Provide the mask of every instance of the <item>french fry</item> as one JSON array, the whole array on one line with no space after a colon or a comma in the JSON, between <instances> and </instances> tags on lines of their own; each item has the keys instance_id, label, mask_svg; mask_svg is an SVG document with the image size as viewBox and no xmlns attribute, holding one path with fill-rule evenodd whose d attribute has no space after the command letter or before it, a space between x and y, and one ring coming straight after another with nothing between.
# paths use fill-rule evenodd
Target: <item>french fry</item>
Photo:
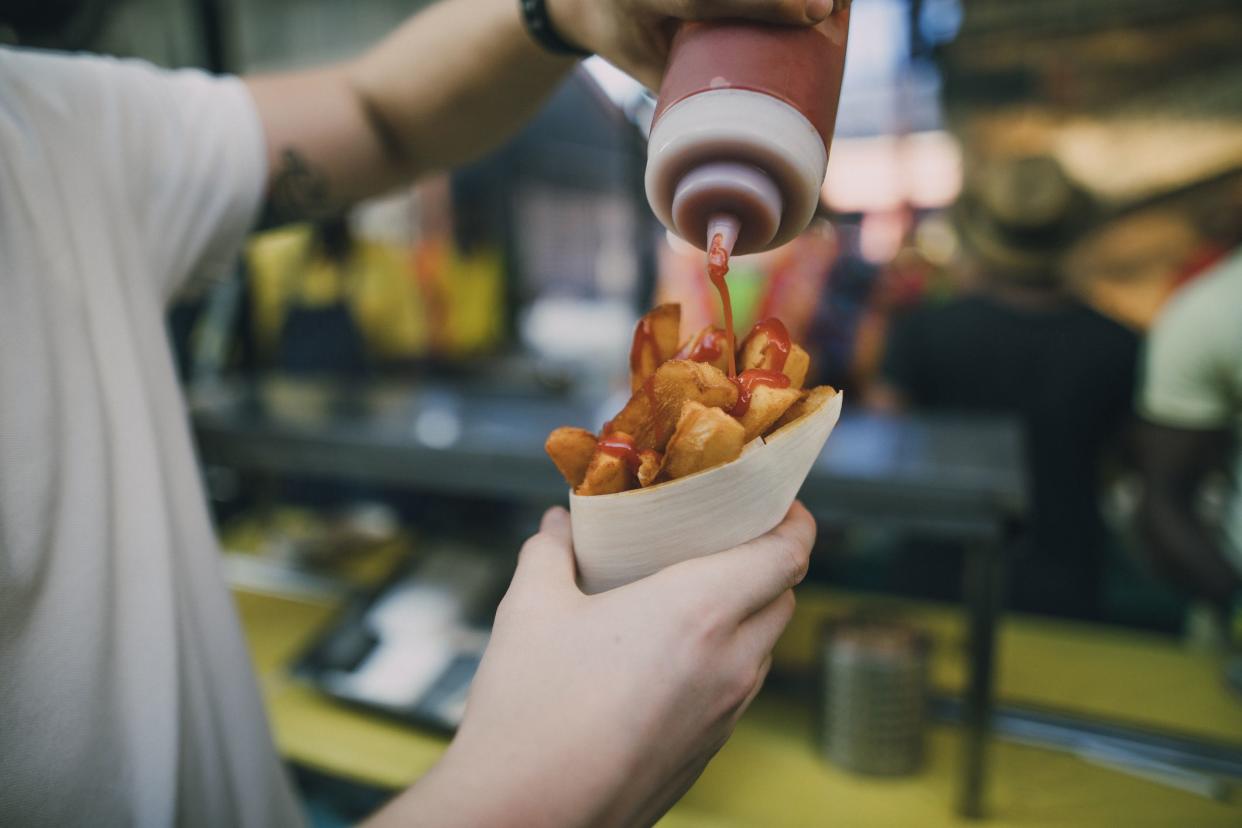
<instances>
[{"instance_id":1,"label":"french fry","mask_svg":"<svg viewBox=\"0 0 1242 828\"><path fill-rule=\"evenodd\" d=\"M636 477L625 458L602 450L597 446L584 474L582 482L575 490L577 495L598 495L618 493L634 487Z\"/></svg>"},{"instance_id":2,"label":"french fry","mask_svg":"<svg viewBox=\"0 0 1242 828\"><path fill-rule=\"evenodd\" d=\"M642 317L636 326L630 356L630 383L632 392L638 391L663 363L674 356L678 348L680 329L680 305L675 302L657 306Z\"/></svg>"},{"instance_id":3,"label":"french fry","mask_svg":"<svg viewBox=\"0 0 1242 828\"><path fill-rule=\"evenodd\" d=\"M692 401L707 407L730 409L737 403L738 388L718 369L710 365L683 360L668 361L659 369L653 379L654 408L648 422L634 435L638 447L663 450L675 430L686 402Z\"/></svg>"},{"instance_id":4,"label":"french fry","mask_svg":"<svg viewBox=\"0 0 1242 828\"><path fill-rule=\"evenodd\" d=\"M647 383L632 395L625 407L604 429L605 433L620 431L633 435L638 449L653 449L661 452L675 428L683 405L689 399L707 406L731 409L737 400L738 389L722 372L711 365L684 360L670 360L661 366Z\"/></svg>"},{"instance_id":5,"label":"french fry","mask_svg":"<svg viewBox=\"0 0 1242 828\"><path fill-rule=\"evenodd\" d=\"M724 376L729 356L722 329L706 326L677 349L681 307L671 303L654 308L639 321L631 353L631 396L618 415L601 429L599 438L584 429L564 427L550 433L544 449L579 496L610 494L655 486L733 461L755 437L768 438L824 406L838 392L829 386L803 390L809 367L809 356L803 348L789 342L785 327L775 318L758 322L737 353L739 370L773 371L778 364L790 383L786 388L774 388L769 377L751 375L738 378ZM733 414L743 387L749 395L740 417Z\"/></svg>"},{"instance_id":6,"label":"french fry","mask_svg":"<svg viewBox=\"0 0 1242 828\"><path fill-rule=\"evenodd\" d=\"M760 330L748 338L744 344L738 363L738 371L755 369L766 370L774 370L778 356L778 350L769 347L770 340L766 331ZM790 380L790 387L796 389L802 388L809 368L809 355L800 345L793 344L781 370Z\"/></svg>"},{"instance_id":7,"label":"french fry","mask_svg":"<svg viewBox=\"0 0 1242 828\"><path fill-rule=\"evenodd\" d=\"M640 430L652 414L654 395L652 389L652 385L645 384L642 390L634 392L621 411L611 420L605 423L601 429L600 434L607 434L619 431L632 434Z\"/></svg>"},{"instance_id":8,"label":"french fry","mask_svg":"<svg viewBox=\"0 0 1242 828\"><path fill-rule=\"evenodd\" d=\"M727 370L728 360L728 348L727 335L724 329L709 325L697 333L681 347L676 358L683 358L712 365L723 372Z\"/></svg>"},{"instance_id":9,"label":"french fry","mask_svg":"<svg viewBox=\"0 0 1242 828\"><path fill-rule=\"evenodd\" d=\"M718 408L707 406L689 399L684 404L675 431L669 440L663 463L662 474L669 479L677 479L736 459L742 452L745 430L739 422Z\"/></svg>"},{"instance_id":10,"label":"french fry","mask_svg":"<svg viewBox=\"0 0 1242 828\"><path fill-rule=\"evenodd\" d=\"M790 387L794 389L800 389L804 386L809 369L810 360L808 354L801 346L794 344L791 348L790 352L782 371L790 380Z\"/></svg>"},{"instance_id":11,"label":"french fry","mask_svg":"<svg viewBox=\"0 0 1242 828\"><path fill-rule=\"evenodd\" d=\"M638 482L641 487L646 487L654 484L659 477L663 461L663 454L654 450L648 449L640 451L640 463L637 473Z\"/></svg>"},{"instance_id":12,"label":"french fry","mask_svg":"<svg viewBox=\"0 0 1242 828\"><path fill-rule=\"evenodd\" d=\"M738 418L745 431L744 443L748 443L766 432L792 406L802 397L803 392L794 388L777 388L758 384L752 390L748 408L742 416Z\"/></svg>"},{"instance_id":13,"label":"french fry","mask_svg":"<svg viewBox=\"0 0 1242 828\"><path fill-rule=\"evenodd\" d=\"M571 487L577 487L582 484L589 464L596 449L596 436L584 429L571 427L561 427L556 429L549 435L545 444L545 450Z\"/></svg>"},{"instance_id":14,"label":"french fry","mask_svg":"<svg viewBox=\"0 0 1242 828\"><path fill-rule=\"evenodd\" d=\"M802 393L801 397L785 411L765 437L771 437L784 428L805 416L818 410L838 393L833 387L825 385L816 387Z\"/></svg>"},{"instance_id":15,"label":"french fry","mask_svg":"<svg viewBox=\"0 0 1242 828\"><path fill-rule=\"evenodd\" d=\"M737 363L738 370L772 370L773 362L775 358L774 349L770 348L770 337L767 331L756 330L741 342Z\"/></svg>"}]
</instances>

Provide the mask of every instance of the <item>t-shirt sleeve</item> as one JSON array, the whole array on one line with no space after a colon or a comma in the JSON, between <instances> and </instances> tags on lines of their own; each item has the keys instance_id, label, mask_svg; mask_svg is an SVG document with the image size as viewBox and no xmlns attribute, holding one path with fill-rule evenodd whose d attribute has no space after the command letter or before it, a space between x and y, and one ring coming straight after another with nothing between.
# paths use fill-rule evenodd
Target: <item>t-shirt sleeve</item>
<instances>
[{"instance_id":1,"label":"t-shirt sleeve","mask_svg":"<svg viewBox=\"0 0 1242 828\"><path fill-rule=\"evenodd\" d=\"M1141 416L1152 422L1173 427L1205 429L1223 427L1231 422L1231 401L1223 361L1230 357L1232 323L1202 295L1176 296L1164 310L1149 334L1145 349L1137 408Z\"/></svg>"},{"instance_id":2,"label":"t-shirt sleeve","mask_svg":"<svg viewBox=\"0 0 1242 828\"><path fill-rule=\"evenodd\" d=\"M131 177L131 200L156 272L166 280L159 286L166 300L195 280L209 280L227 271L255 220L265 187L266 161L263 132L255 106L243 82L235 77L214 77L196 70L163 71L145 64L126 61L123 86L130 99L125 104L135 123L143 124L142 133L126 146Z\"/></svg>"},{"instance_id":3,"label":"t-shirt sleeve","mask_svg":"<svg viewBox=\"0 0 1242 828\"><path fill-rule=\"evenodd\" d=\"M255 106L243 82L235 77L215 77L198 70L166 70L138 60L17 50L1 56L18 89L11 90L26 106L34 130L73 131L75 141L45 141L45 152L73 152L74 159L51 158L49 162L63 170L90 171L62 185L94 196L108 216L101 216L101 226L130 235L146 266L134 269L155 278L155 288L166 301L194 278L217 276L231 263L256 216L265 185L266 159L263 131Z\"/></svg>"}]
</instances>

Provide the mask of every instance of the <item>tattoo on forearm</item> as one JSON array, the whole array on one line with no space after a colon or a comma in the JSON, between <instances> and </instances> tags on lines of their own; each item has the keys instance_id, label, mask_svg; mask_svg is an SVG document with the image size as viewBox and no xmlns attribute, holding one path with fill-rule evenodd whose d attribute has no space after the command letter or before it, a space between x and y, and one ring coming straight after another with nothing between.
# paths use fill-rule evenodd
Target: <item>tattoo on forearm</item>
<instances>
[{"instance_id":1,"label":"tattoo on forearm","mask_svg":"<svg viewBox=\"0 0 1242 828\"><path fill-rule=\"evenodd\" d=\"M278 167L272 175L262 222L266 227L298 220L319 219L332 215L335 211L327 177L324 172L313 165L296 148L288 147L283 150Z\"/></svg>"}]
</instances>

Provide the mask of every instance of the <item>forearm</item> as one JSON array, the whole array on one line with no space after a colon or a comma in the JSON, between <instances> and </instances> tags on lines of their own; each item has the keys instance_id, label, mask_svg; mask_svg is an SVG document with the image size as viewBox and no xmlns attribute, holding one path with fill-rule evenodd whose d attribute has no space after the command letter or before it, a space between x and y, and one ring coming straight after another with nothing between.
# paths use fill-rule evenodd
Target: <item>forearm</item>
<instances>
[{"instance_id":1,"label":"forearm","mask_svg":"<svg viewBox=\"0 0 1242 828\"><path fill-rule=\"evenodd\" d=\"M1159 564L1169 576L1190 590L1219 604L1227 604L1242 585L1237 573L1225 558L1219 539L1196 515L1192 504L1167 493L1155 492L1148 495L1142 509L1143 525Z\"/></svg>"},{"instance_id":2,"label":"forearm","mask_svg":"<svg viewBox=\"0 0 1242 828\"><path fill-rule=\"evenodd\" d=\"M443 0L415 17L348 67L350 82L407 174L459 164L500 143L530 117L575 61L546 53L526 33L516 0Z\"/></svg>"},{"instance_id":3,"label":"forearm","mask_svg":"<svg viewBox=\"0 0 1242 828\"><path fill-rule=\"evenodd\" d=\"M517 0L443 0L414 16L383 41L355 60L320 69L246 78L262 120L267 140L269 167L267 219L270 223L331 215L361 199L384 192L426 172L463 163L499 144L532 114L573 65L573 59L546 54L525 32Z\"/></svg>"},{"instance_id":4,"label":"forearm","mask_svg":"<svg viewBox=\"0 0 1242 828\"><path fill-rule=\"evenodd\" d=\"M538 746L507 734L504 728L496 728L489 734L472 738L465 731L465 725L440 761L415 784L391 800L367 822L365 828L396 828L400 826L435 826L439 828L469 828L486 825L533 826L603 826L614 824L599 813L601 804L609 801L609 791L598 783L598 776L566 763L564 758L592 750L591 745L563 744L555 733L548 733Z\"/></svg>"},{"instance_id":5,"label":"forearm","mask_svg":"<svg viewBox=\"0 0 1242 828\"><path fill-rule=\"evenodd\" d=\"M477 825L499 824L505 820L506 810L493 804L500 792L488 788L485 768L464 766L457 756L457 745L452 745L441 761L417 782L391 800L368 820L362 828L396 828L400 826L435 826L439 828L466 828ZM510 805L507 815L512 825L533 824L532 814L524 813L519 804Z\"/></svg>"}]
</instances>

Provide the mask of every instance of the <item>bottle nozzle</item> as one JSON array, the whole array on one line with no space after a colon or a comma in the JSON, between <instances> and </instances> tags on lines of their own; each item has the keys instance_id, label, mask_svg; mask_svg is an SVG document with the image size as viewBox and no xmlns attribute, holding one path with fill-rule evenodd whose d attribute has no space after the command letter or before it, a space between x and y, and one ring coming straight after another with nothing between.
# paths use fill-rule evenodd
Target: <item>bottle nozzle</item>
<instances>
[{"instance_id":1,"label":"bottle nozzle","mask_svg":"<svg viewBox=\"0 0 1242 828\"><path fill-rule=\"evenodd\" d=\"M714 280L722 279L728 271L729 259L740 230L740 221L730 214L715 214L710 217L707 224L706 248L708 252L708 274Z\"/></svg>"},{"instance_id":2,"label":"bottle nozzle","mask_svg":"<svg viewBox=\"0 0 1242 828\"><path fill-rule=\"evenodd\" d=\"M740 222L735 216L728 214L715 214L709 218L707 228L706 249L711 253L719 247L723 252L726 261L731 254L740 232ZM720 236L719 243L716 236Z\"/></svg>"}]
</instances>

